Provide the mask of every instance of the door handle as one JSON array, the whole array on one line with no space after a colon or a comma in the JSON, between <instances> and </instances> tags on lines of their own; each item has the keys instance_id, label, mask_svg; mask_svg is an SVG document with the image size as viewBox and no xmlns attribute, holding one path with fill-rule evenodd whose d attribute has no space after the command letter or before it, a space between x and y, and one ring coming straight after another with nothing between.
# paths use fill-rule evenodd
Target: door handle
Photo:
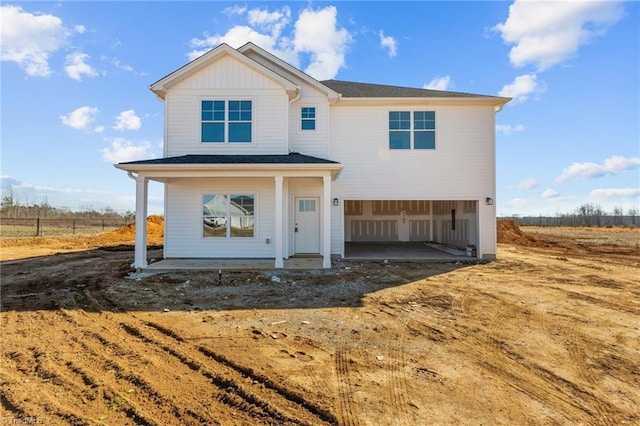
<instances>
[{"instance_id":1,"label":"door handle","mask_svg":"<svg viewBox=\"0 0 640 426\"><path fill-rule=\"evenodd\" d=\"M298 224L296 223L294 228L294 232L296 232L297 234L298 230Z\"/></svg>"}]
</instances>

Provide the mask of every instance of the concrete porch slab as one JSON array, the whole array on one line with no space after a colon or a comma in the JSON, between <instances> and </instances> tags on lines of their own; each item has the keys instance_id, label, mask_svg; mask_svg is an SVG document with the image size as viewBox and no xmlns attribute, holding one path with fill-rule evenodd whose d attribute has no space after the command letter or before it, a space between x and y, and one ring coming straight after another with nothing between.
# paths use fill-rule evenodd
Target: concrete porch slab
<instances>
[{"instance_id":1,"label":"concrete porch slab","mask_svg":"<svg viewBox=\"0 0 640 426\"><path fill-rule=\"evenodd\" d=\"M345 243L345 260L370 260L381 261L385 260L394 261L427 261L440 262L475 259L461 255L457 255L447 251L438 249L436 244L432 244L428 245L421 242L376 242L358 243L353 242L349 243Z\"/></svg>"},{"instance_id":2,"label":"concrete porch slab","mask_svg":"<svg viewBox=\"0 0 640 426\"><path fill-rule=\"evenodd\" d=\"M145 271L163 272L181 270L197 270L199 271L208 270L274 270L275 259L231 259L209 258L171 258L162 260L149 264ZM305 270L322 269L322 257L307 257L297 258L294 257L284 260L284 269L298 270Z\"/></svg>"}]
</instances>

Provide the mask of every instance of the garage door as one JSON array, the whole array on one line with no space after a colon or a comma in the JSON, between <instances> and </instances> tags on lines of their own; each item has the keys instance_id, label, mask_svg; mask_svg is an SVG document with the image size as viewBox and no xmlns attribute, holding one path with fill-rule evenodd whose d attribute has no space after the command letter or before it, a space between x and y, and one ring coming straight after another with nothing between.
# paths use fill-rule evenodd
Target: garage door
<instances>
[{"instance_id":1,"label":"garage door","mask_svg":"<svg viewBox=\"0 0 640 426\"><path fill-rule=\"evenodd\" d=\"M398 220L352 220L350 232L351 236L351 241L356 242L380 242L398 241Z\"/></svg>"}]
</instances>

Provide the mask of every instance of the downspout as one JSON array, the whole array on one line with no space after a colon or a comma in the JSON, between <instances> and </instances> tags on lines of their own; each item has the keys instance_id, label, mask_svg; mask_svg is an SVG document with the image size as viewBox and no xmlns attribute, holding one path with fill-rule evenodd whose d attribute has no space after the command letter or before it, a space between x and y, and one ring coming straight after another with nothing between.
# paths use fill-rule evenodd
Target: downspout
<instances>
[{"instance_id":1,"label":"downspout","mask_svg":"<svg viewBox=\"0 0 640 426\"><path fill-rule=\"evenodd\" d=\"M289 101L289 119L288 140L288 152L291 153L292 144L291 139L292 141L292 127L291 123L293 115L292 107L293 103L297 102L301 97L301 91L299 87L297 87L296 92L296 97Z\"/></svg>"},{"instance_id":2,"label":"downspout","mask_svg":"<svg viewBox=\"0 0 640 426\"><path fill-rule=\"evenodd\" d=\"M130 171L128 171L127 174L131 179L136 180L137 180L137 175L134 175L134 173Z\"/></svg>"}]
</instances>

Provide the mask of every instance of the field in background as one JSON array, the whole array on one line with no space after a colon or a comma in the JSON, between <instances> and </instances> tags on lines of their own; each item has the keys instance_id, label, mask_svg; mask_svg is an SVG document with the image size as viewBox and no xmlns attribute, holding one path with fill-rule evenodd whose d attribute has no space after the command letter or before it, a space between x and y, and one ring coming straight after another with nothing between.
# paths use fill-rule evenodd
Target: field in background
<instances>
[{"instance_id":1,"label":"field in background","mask_svg":"<svg viewBox=\"0 0 640 426\"><path fill-rule=\"evenodd\" d=\"M33 237L37 236L44 237L52 237L70 235L93 235L110 231L119 228L128 224L127 220L123 219L76 219L54 218L0 218L0 239L14 238Z\"/></svg>"}]
</instances>

